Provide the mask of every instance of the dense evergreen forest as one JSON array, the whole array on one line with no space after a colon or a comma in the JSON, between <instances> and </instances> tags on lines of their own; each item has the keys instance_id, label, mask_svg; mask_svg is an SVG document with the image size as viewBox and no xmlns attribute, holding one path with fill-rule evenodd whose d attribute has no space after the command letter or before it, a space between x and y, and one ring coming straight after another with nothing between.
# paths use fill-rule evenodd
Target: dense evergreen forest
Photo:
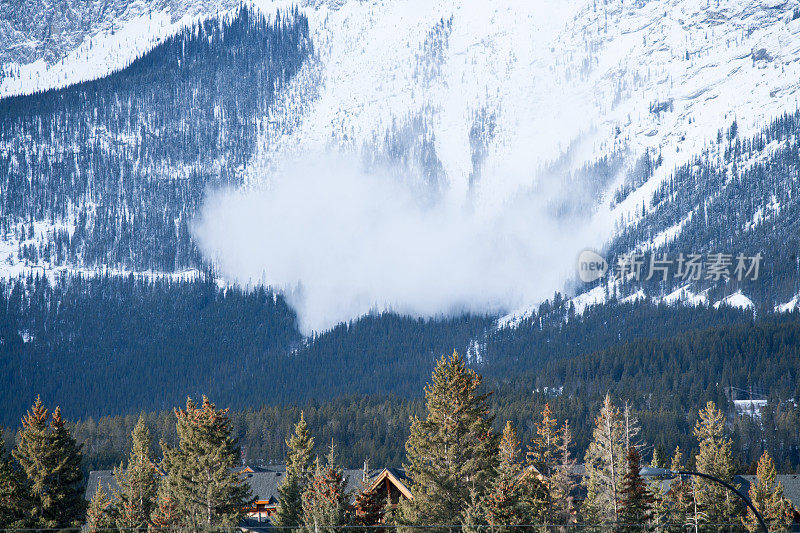
<instances>
[{"instance_id":1,"label":"dense evergreen forest","mask_svg":"<svg viewBox=\"0 0 800 533\"><path fill-rule=\"evenodd\" d=\"M642 438L653 448L693 450L691 430L704 403L711 400L728 412L739 468L744 472L767 449L783 472L800 467L800 439L797 433L800 415L796 402L800 359L800 315L769 316L756 322L701 328L680 334L667 322L660 331L655 326L660 308L642 304L638 309L599 307L586 313L589 321L604 313L610 325L615 312L652 318L653 336L630 337L600 349L583 352L573 346L580 341L559 328L538 340L553 356L530 367L537 370L485 378L484 389L493 393L489 400L497 416L498 431L505 420L513 420L524 440L533 438L535 418L547 402L559 419L570 419L576 452L580 455L591 438L594 415L608 392L619 406L627 401L643 425ZM336 335L315 337L309 344L329 348L330 366L338 359L341 370L308 370L309 361L320 361L318 354L307 359L309 345L297 344L289 360L300 366L289 373L269 372L272 362L262 359L240 375L216 377L215 371L191 370L192 362L168 363L155 360L147 364L170 365L169 380L154 381L152 386L130 383L147 378L137 370L148 366L142 362L126 375L124 366L114 367L117 358L102 358L107 372L102 385L81 392L83 401L63 394L56 379L46 395L70 405L65 413L81 413L73 432L85 444L86 469L105 468L117 463L126 454L127 438L136 420L134 403L115 408L131 414L98 418L91 413L113 413L115 409L86 409L102 389L110 402L135 399L147 406L146 395L136 397L136 391L145 390L160 403L147 408L146 420L156 439L175 440L173 414L160 405L193 391L214 390L230 399L235 408L230 417L247 463L262 464L282 461L288 429L303 410L323 448L332 438L341 445L342 463L357 468L367 457L375 464L400 465L410 416L420 411L422 387L438 355L451 349L446 345L459 342L467 349L472 328L485 327L485 319L450 319L450 335L444 339L440 323L377 315L342 328L355 331L352 338L340 331ZM205 324L184 338L198 345L207 342L221 360L241 350L253 350L253 344L240 344L265 324L281 324L276 316L252 313L262 321L240 322L251 334L217 343ZM209 317L219 308L272 303L273 314L279 314L281 300L263 292L259 297L232 290L210 297ZM737 386L768 394L769 402L760 419L734 415L732 404ZM364 349L376 336L379 330L387 340L372 351ZM229 363L202 367L223 367L228 375L237 366ZM331 373L344 383L336 384L333 376L318 380L315 373ZM317 399L310 393L317 382L333 390L318 389ZM231 379L235 386L219 388L219 379ZM472 363L482 372L492 370L488 364ZM390 354L377 363L371 359L381 353ZM6 426L16 427L16 421L7 416ZM173 307L159 319L165 320L177 308ZM390 351L391 339L401 348ZM564 351L558 356L558 343L563 343ZM287 334L285 343L297 342ZM156 323L139 326L157 329ZM167 321L166 329L179 327ZM201 342L196 335L209 333ZM382 369L389 360L395 365ZM264 375L251 372L258 367ZM415 338L413 344L401 339Z\"/></svg>"},{"instance_id":2,"label":"dense evergreen forest","mask_svg":"<svg viewBox=\"0 0 800 533\"><path fill-rule=\"evenodd\" d=\"M630 340L667 338L678 332L754 322L752 313L735 309L654 305L645 301L594 306L577 316L560 294L540 306L539 311L516 327L496 329L493 317L469 316L418 319L387 313L369 315L304 339L297 329L295 314L280 295L263 289L220 288L208 275L187 281L94 275L89 277L67 276L53 280L37 275L0 283L0 369L2 424L14 425L35 395L59 404L74 417L94 417L164 409L179 403L188 394L210 393L235 409L329 399L353 395L388 395L417 398L437 356L455 349L464 354L486 377L504 385L518 383L527 374L526 388L565 385L562 379L546 370L551 362L589 354ZM747 378L739 376L730 385L746 387ZM718 379L712 367L702 379ZM773 320L791 320L791 314Z\"/></svg>"},{"instance_id":3,"label":"dense evergreen forest","mask_svg":"<svg viewBox=\"0 0 800 533\"><path fill-rule=\"evenodd\" d=\"M0 285L0 324L3 333L0 348L0 402L3 425L16 424L31 398L38 394L80 417L165 409L182 401L187 394L213 393L228 405L238 408L359 394L417 394L438 353L466 349L471 339L482 334L493 322L487 317L416 319L387 314L370 316L306 339L297 331L295 315L281 296L262 289L221 288L207 278L190 281L151 280L128 276L64 277L52 283L40 275Z\"/></svg>"}]
</instances>

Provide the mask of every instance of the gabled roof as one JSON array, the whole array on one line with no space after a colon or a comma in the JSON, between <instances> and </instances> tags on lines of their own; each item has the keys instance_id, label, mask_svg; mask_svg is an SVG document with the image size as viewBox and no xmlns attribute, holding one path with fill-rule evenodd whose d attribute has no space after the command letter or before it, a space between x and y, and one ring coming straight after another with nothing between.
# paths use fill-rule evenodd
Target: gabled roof
<instances>
[{"instance_id":1,"label":"gabled roof","mask_svg":"<svg viewBox=\"0 0 800 533\"><path fill-rule=\"evenodd\" d=\"M250 487L256 501L273 505L277 505L279 499L278 488L286 475L284 465L272 465L266 467L250 466L238 467L233 470L240 474ZM119 488L114 478L112 470L90 471L85 492L85 497L88 501L93 497L98 487L102 486L109 496L113 498L113 492ZM383 479L389 478L394 485L408 498L410 493L405 483L406 477L403 469L388 468L368 470L367 481L370 486L377 485L376 481L379 476L383 476ZM364 475L363 469L348 469L343 472L346 482L346 489L351 495L361 489Z\"/></svg>"},{"instance_id":2,"label":"gabled roof","mask_svg":"<svg viewBox=\"0 0 800 533\"><path fill-rule=\"evenodd\" d=\"M369 490L372 491L381 484L384 480L388 480L402 493L404 497L410 500L413 500L413 496L406 484L407 479L404 470L392 468L383 468L380 472L372 481L369 486Z\"/></svg>"}]
</instances>

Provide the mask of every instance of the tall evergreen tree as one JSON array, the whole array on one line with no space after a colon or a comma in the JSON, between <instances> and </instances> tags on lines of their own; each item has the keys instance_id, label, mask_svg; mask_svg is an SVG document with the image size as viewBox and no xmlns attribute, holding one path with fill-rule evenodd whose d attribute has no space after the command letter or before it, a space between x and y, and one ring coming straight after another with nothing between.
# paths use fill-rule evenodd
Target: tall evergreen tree
<instances>
[{"instance_id":1,"label":"tall evergreen tree","mask_svg":"<svg viewBox=\"0 0 800 533\"><path fill-rule=\"evenodd\" d=\"M87 510L86 523L86 529L87 533L100 533L114 528L115 524L115 510L111 500L106 493L101 483L92 497Z\"/></svg>"},{"instance_id":2,"label":"tall evergreen tree","mask_svg":"<svg viewBox=\"0 0 800 533\"><path fill-rule=\"evenodd\" d=\"M404 521L414 524L442 525L461 520L470 501L470 492L474 491L478 499L482 498L495 474L498 440L491 427L493 418L489 412L487 395L478 393L481 377L466 366L463 358L455 351L452 356L441 358L434 369L431 382L425 387L426 413L424 420L413 416L406 448L408 464L404 467L411 480L412 501L404 503L402 513Z\"/></svg>"},{"instance_id":3,"label":"tall evergreen tree","mask_svg":"<svg viewBox=\"0 0 800 533\"><path fill-rule=\"evenodd\" d=\"M594 523L616 523L618 519L618 506L623 467L623 450L624 428L619 411L613 404L610 395L606 394L600 412L596 418L592 441L590 443L585 456L587 495L584 505L584 519Z\"/></svg>"},{"instance_id":4,"label":"tall evergreen tree","mask_svg":"<svg viewBox=\"0 0 800 533\"><path fill-rule=\"evenodd\" d=\"M557 512L554 507L552 496L553 478L558 468L559 452L559 440L557 422L553 415L548 403L546 403L541 413L541 420L536 426L536 433L531 443L531 448L528 454L528 467L534 469L537 475L526 475L524 481L527 485L524 489L529 507L535 511L533 517L537 522L548 523L554 523Z\"/></svg>"},{"instance_id":5,"label":"tall evergreen tree","mask_svg":"<svg viewBox=\"0 0 800 533\"><path fill-rule=\"evenodd\" d=\"M277 527L288 528L298 527L303 524L303 512L302 495L309 482L313 473L312 466L312 454L314 446L314 439L311 435L303 414L301 411L300 419L295 426L293 435L287 440L286 475L278 489L279 499L279 506L272 524Z\"/></svg>"},{"instance_id":6,"label":"tall evergreen tree","mask_svg":"<svg viewBox=\"0 0 800 533\"><path fill-rule=\"evenodd\" d=\"M697 470L703 473L711 475L732 484L734 473L734 467L732 453L732 440L726 435L725 426L725 416L716 406L713 402L709 401L705 408L701 410L693 433L698 440L699 448L695 461ZM701 478L696 480L696 497L701 521L708 524L726 524L738 521L737 515L738 511L737 506L729 490L719 484Z\"/></svg>"},{"instance_id":7,"label":"tall evergreen tree","mask_svg":"<svg viewBox=\"0 0 800 533\"><path fill-rule=\"evenodd\" d=\"M783 485L776 481L776 472L774 463L769 453L765 451L759 460L757 467L757 480L751 484L749 491L749 497L752 504L758 509L771 531L788 531L793 521L791 503L783 497ZM755 532L760 530L760 525L752 511L748 508L746 517L742 520L749 531Z\"/></svg>"},{"instance_id":8,"label":"tall evergreen tree","mask_svg":"<svg viewBox=\"0 0 800 533\"><path fill-rule=\"evenodd\" d=\"M659 444L654 447L653 454L651 462L651 466L655 468L667 468L668 464L668 458L665 450L663 444Z\"/></svg>"},{"instance_id":9,"label":"tall evergreen tree","mask_svg":"<svg viewBox=\"0 0 800 533\"><path fill-rule=\"evenodd\" d=\"M570 525L577 522L577 511L574 492L577 486L574 477L574 473L577 463L571 452L572 442L572 433L567 419L561 429L559 437L558 460L555 470L550 479L550 495L552 503L552 521L556 524Z\"/></svg>"},{"instance_id":10,"label":"tall evergreen tree","mask_svg":"<svg viewBox=\"0 0 800 533\"><path fill-rule=\"evenodd\" d=\"M557 420L553 417L552 412L548 403L546 403L541 414L541 421L536 426L536 434L531 445L531 449L529 456L531 464L545 477L549 476L555 464L558 453L558 439Z\"/></svg>"},{"instance_id":11,"label":"tall evergreen tree","mask_svg":"<svg viewBox=\"0 0 800 533\"><path fill-rule=\"evenodd\" d=\"M53 413L51 423L51 435L55 457L55 462L51 471L53 480L54 490L50 497L55 504L55 523L62 525L74 525L79 524L83 521L86 505L83 496L82 484L83 476L81 467L83 458L80 446L73 437L66 426L66 421L62 418L60 407L56 407Z\"/></svg>"},{"instance_id":12,"label":"tall evergreen tree","mask_svg":"<svg viewBox=\"0 0 800 533\"><path fill-rule=\"evenodd\" d=\"M528 496L526 484L530 483L523 471L523 465L520 459L520 442L513 424L508 420L502 433L499 445L499 457L496 477L493 481L477 512L470 512L471 521L464 523L479 524L484 523L488 524L490 531L509 531L513 529L504 526L510 526L533 523L535 511ZM529 476L535 478L532 482L541 484L534 471L530 471Z\"/></svg>"},{"instance_id":13,"label":"tall evergreen tree","mask_svg":"<svg viewBox=\"0 0 800 533\"><path fill-rule=\"evenodd\" d=\"M159 477L150 456L151 439L142 414L132 432L132 446L127 466L123 471L121 467L115 470L114 476L119 488L115 492L117 512L116 517L116 526L121 529L143 529L147 527L153 508L159 481Z\"/></svg>"},{"instance_id":14,"label":"tall evergreen tree","mask_svg":"<svg viewBox=\"0 0 800 533\"><path fill-rule=\"evenodd\" d=\"M22 474L14 465L12 459L6 454L3 440L0 435L0 529L26 528L27 511L30 505L26 486Z\"/></svg>"},{"instance_id":15,"label":"tall evergreen tree","mask_svg":"<svg viewBox=\"0 0 800 533\"><path fill-rule=\"evenodd\" d=\"M685 531L690 527L696 528L697 524L695 518L695 501L693 489L694 487L694 479L683 476L681 476L671 481L667 494L664 496L669 510L667 520L668 526L668 530L675 533ZM682 453L680 447L676 447L675 451L671 460L670 467L671 471L681 471L685 470L685 466Z\"/></svg>"},{"instance_id":16,"label":"tall evergreen tree","mask_svg":"<svg viewBox=\"0 0 800 533\"><path fill-rule=\"evenodd\" d=\"M245 509L251 501L249 487L235 469L240 456L240 449L231 434L231 427L226 408L218 410L205 395L199 408L189 397L185 409L176 409L178 446L174 449L161 442L168 479L167 485L180 510L184 512L188 526L195 528L235 527L244 515Z\"/></svg>"},{"instance_id":17,"label":"tall evergreen tree","mask_svg":"<svg viewBox=\"0 0 800 533\"><path fill-rule=\"evenodd\" d=\"M160 531L175 530L183 528L186 522L186 513L179 506L178 500L173 495L173 490L169 488L169 479L162 481L159 485L153 509L150 518L150 529L157 532Z\"/></svg>"},{"instance_id":18,"label":"tall evergreen tree","mask_svg":"<svg viewBox=\"0 0 800 533\"><path fill-rule=\"evenodd\" d=\"M346 480L341 469L336 465L335 449L332 443L324 465L317 459L315 463L314 474L302 497L304 523L306 530L312 533L335 533L341 531L341 528L349 523L352 512L349 502L349 496L346 490Z\"/></svg>"},{"instance_id":19,"label":"tall evergreen tree","mask_svg":"<svg viewBox=\"0 0 800 533\"><path fill-rule=\"evenodd\" d=\"M617 531L624 533L636 533L650 531L652 515L653 497L648 489L645 481L640 474L640 456L634 447L629 447L627 455L627 467L620 488L619 515Z\"/></svg>"},{"instance_id":20,"label":"tall evergreen tree","mask_svg":"<svg viewBox=\"0 0 800 533\"><path fill-rule=\"evenodd\" d=\"M20 465L27 479L31 497L30 516L32 524L37 527L56 528L73 527L83 522L85 505L80 488L82 477L81 466L82 456L79 447L67 429L59 408L55 409L52 418L38 397L31 409L24 418L17 445L13 451L13 455Z\"/></svg>"}]
</instances>

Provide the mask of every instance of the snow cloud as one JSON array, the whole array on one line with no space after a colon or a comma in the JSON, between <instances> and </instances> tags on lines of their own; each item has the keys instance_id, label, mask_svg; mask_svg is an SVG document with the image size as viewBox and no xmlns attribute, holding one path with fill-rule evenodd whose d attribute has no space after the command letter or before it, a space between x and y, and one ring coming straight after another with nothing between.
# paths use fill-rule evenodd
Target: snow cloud
<instances>
[{"instance_id":1,"label":"snow cloud","mask_svg":"<svg viewBox=\"0 0 800 533\"><path fill-rule=\"evenodd\" d=\"M195 225L195 237L203 252L218 265L226 279L245 285L261 284L282 289L299 316L301 329L306 333L325 329L378 308L422 317L464 311L495 312L508 310L547 297L574 271L575 257L586 244L586 227L551 216L553 192L531 191L493 214L479 213L466 202L431 201L420 196L419 189L406 185L415 181L380 171L366 171L358 161L341 155L322 154L290 163L264 181L267 185L257 190L223 190L210 194Z\"/></svg>"}]
</instances>

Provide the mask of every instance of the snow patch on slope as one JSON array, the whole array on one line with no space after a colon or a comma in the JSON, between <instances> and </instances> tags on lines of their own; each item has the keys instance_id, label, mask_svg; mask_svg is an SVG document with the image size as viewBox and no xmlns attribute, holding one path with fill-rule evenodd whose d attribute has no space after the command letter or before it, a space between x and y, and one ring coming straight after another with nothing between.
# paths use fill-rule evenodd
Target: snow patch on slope
<instances>
[{"instance_id":1,"label":"snow patch on slope","mask_svg":"<svg viewBox=\"0 0 800 533\"><path fill-rule=\"evenodd\" d=\"M754 304L750 299L741 293L741 291L737 291L737 292L722 299L714 304L714 308L717 309L721 306L725 305L726 306L743 309L754 309Z\"/></svg>"}]
</instances>

